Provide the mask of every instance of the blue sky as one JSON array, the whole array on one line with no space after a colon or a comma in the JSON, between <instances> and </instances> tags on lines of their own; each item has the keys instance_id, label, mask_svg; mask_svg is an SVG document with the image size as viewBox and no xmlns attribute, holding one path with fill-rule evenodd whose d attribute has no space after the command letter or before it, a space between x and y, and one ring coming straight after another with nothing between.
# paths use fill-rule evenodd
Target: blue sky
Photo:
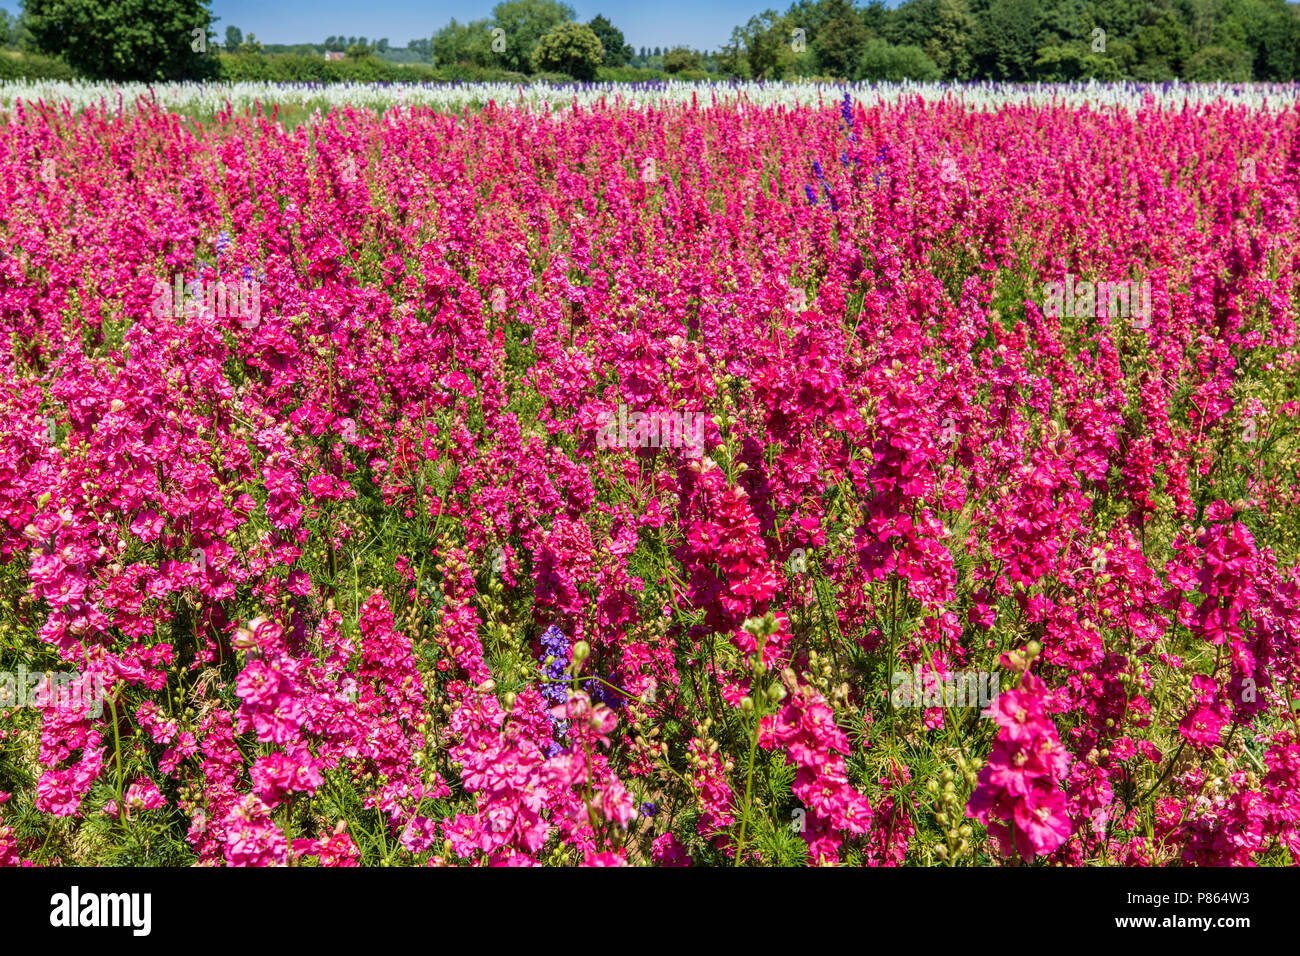
<instances>
[{"instance_id":1,"label":"blue sky","mask_svg":"<svg viewBox=\"0 0 1300 956\"><path fill-rule=\"evenodd\" d=\"M212 0L211 8L217 20L215 33L223 38L226 26L234 25L246 33L252 32L264 43L320 42L330 35L366 36L373 41L387 36L392 46L404 46L410 38L427 37L454 17L461 22L488 17L496 0L442 0L432 3L413 0L369 0L365 2L338 0ZM728 40L733 27L767 8L786 10L791 0L710 0L704 3L685 0L567 0L583 23L601 12L623 32L628 43L637 48L684 44L699 49L716 49Z\"/></svg>"}]
</instances>

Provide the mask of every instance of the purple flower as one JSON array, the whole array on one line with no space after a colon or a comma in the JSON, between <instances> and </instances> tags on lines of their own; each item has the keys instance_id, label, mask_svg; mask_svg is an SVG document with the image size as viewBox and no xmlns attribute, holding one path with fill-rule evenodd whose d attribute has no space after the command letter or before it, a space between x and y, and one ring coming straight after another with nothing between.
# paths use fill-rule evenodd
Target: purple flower
<instances>
[{"instance_id":1,"label":"purple flower","mask_svg":"<svg viewBox=\"0 0 1300 956\"><path fill-rule=\"evenodd\" d=\"M564 634L557 626L551 625L540 637L543 684L541 692L544 698L556 705L563 704L568 698L568 690L563 678L571 660L571 650ZM549 715L553 737L558 738L567 732L568 722ZM550 743L544 752L548 758L558 755L563 749L559 743Z\"/></svg>"}]
</instances>

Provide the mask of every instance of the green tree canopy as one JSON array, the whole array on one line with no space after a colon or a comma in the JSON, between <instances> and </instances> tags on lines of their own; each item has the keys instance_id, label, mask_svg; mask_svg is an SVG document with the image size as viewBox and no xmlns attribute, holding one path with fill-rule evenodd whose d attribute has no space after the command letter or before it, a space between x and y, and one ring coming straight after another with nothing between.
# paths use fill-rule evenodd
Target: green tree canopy
<instances>
[{"instance_id":1,"label":"green tree canopy","mask_svg":"<svg viewBox=\"0 0 1300 956\"><path fill-rule=\"evenodd\" d=\"M207 47L215 44L208 0L25 0L23 19L33 43L40 52L60 58L90 78L118 81L143 81L197 79L214 74L216 64Z\"/></svg>"},{"instance_id":2,"label":"green tree canopy","mask_svg":"<svg viewBox=\"0 0 1300 956\"><path fill-rule=\"evenodd\" d=\"M521 72L530 71L533 51L542 37L561 25L575 20L575 12L569 5L555 0L509 0L498 4L493 10L492 25L504 31L504 51L498 54L498 62L506 68Z\"/></svg>"},{"instance_id":3,"label":"green tree canopy","mask_svg":"<svg viewBox=\"0 0 1300 956\"><path fill-rule=\"evenodd\" d=\"M866 44L859 66L859 78L864 80L898 82L904 80L929 81L938 80L941 75L937 65L927 57L920 47L913 45L895 45L876 37Z\"/></svg>"},{"instance_id":4,"label":"green tree canopy","mask_svg":"<svg viewBox=\"0 0 1300 956\"><path fill-rule=\"evenodd\" d=\"M483 19L460 25L453 17L448 25L433 35L431 42L431 52L434 63L439 66L447 66L464 63L480 66L487 66L502 55L492 51L492 21ZM504 34L500 39L504 43Z\"/></svg>"},{"instance_id":5,"label":"green tree canopy","mask_svg":"<svg viewBox=\"0 0 1300 956\"><path fill-rule=\"evenodd\" d=\"M566 21L541 37L534 48L531 59L533 70L564 73L579 80L588 81L595 79L596 73L603 60L603 49L600 41L587 25Z\"/></svg>"},{"instance_id":6,"label":"green tree canopy","mask_svg":"<svg viewBox=\"0 0 1300 956\"><path fill-rule=\"evenodd\" d=\"M825 19L817 25L812 45L820 72L836 77L849 78L853 76L862 50L870 36L866 26L850 0L825 0Z\"/></svg>"},{"instance_id":7,"label":"green tree canopy","mask_svg":"<svg viewBox=\"0 0 1300 956\"><path fill-rule=\"evenodd\" d=\"M663 69L667 72L675 74L684 71L698 71L703 69L703 60L699 53L686 46L678 46L664 54Z\"/></svg>"},{"instance_id":8,"label":"green tree canopy","mask_svg":"<svg viewBox=\"0 0 1300 956\"><path fill-rule=\"evenodd\" d=\"M601 42L604 53L604 65L614 67L623 66L631 59L634 54L632 47L626 44L624 34L619 30L603 15L598 14L587 25Z\"/></svg>"}]
</instances>

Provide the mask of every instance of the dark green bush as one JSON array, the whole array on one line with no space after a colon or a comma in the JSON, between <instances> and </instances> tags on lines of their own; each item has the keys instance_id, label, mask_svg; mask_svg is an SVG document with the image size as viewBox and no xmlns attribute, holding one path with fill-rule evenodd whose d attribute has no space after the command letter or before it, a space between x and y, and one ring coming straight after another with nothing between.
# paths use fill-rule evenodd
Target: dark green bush
<instances>
[{"instance_id":1,"label":"dark green bush","mask_svg":"<svg viewBox=\"0 0 1300 956\"><path fill-rule=\"evenodd\" d=\"M556 85L568 84L572 84L576 82L575 78L566 74L555 72L540 71L532 74L529 78L530 81L536 83L548 83Z\"/></svg>"},{"instance_id":2,"label":"dark green bush","mask_svg":"<svg viewBox=\"0 0 1300 956\"><path fill-rule=\"evenodd\" d=\"M660 70L647 69L628 67L602 67L598 70L597 79L602 82L648 82L656 80L663 80L671 78L670 74Z\"/></svg>"},{"instance_id":3,"label":"dark green bush","mask_svg":"<svg viewBox=\"0 0 1300 956\"><path fill-rule=\"evenodd\" d=\"M36 54L16 54L0 51L0 80L41 80L70 81L78 78L78 74L72 67L60 60Z\"/></svg>"}]
</instances>

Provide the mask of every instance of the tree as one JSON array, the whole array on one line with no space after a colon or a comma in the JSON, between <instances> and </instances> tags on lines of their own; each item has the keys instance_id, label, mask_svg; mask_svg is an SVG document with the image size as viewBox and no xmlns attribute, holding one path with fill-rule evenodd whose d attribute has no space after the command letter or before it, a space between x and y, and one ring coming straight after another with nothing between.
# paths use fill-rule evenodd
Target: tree
<instances>
[{"instance_id":1,"label":"tree","mask_svg":"<svg viewBox=\"0 0 1300 956\"><path fill-rule=\"evenodd\" d=\"M242 31L237 27L231 25L226 28L225 33L225 48L230 51L235 51L242 45L243 41Z\"/></svg>"},{"instance_id":2,"label":"tree","mask_svg":"<svg viewBox=\"0 0 1300 956\"><path fill-rule=\"evenodd\" d=\"M945 79L964 80L970 78L973 68L973 50L975 39L976 23L965 0L938 0L934 5L929 36L922 45L924 52L939 68Z\"/></svg>"},{"instance_id":3,"label":"tree","mask_svg":"<svg viewBox=\"0 0 1300 956\"><path fill-rule=\"evenodd\" d=\"M993 0L980 18L976 54L983 75L996 79L1023 80L1030 78L1040 48L1043 44L1039 28L1040 9L1038 0Z\"/></svg>"},{"instance_id":4,"label":"tree","mask_svg":"<svg viewBox=\"0 0 1300 956\"><path fill-rule=\"evenodd\" d=\"M1178 75L1190 51L1182 24L1170 13L1165 13L1156 22L1137 31L1136 44L1140 60L1137 74L1140 78L1154 81L1171 79Z\"/></svg>"},{"instance_id":5,"label":"tree","mask_svg":"<svg viewBox=\"0 0 1300 956\"><path fill-rule=\"evenodd\" d=\"M884 38L896 45L907 45L922 46L930 36L934 17L935 0L907 0L896 8L888 19Z\"/></svg>"},{"instance_id":6,"label":"tree","mask_svg":"<svg viewBox=\"0 0 1300 956\"><path fill-rule=\"evenodd\" d=\"M663 69L667 72L675 74L685 71L701 71L703 68L702 55L686 46L678 46L664 54Z\"/></svg>"},{"instance_id":7,"label":"tree","mask_svg":"<svg viewBox=\"0 0 1300 956\"><path fill-rule=\"evenodd\" d=\"M878 38L870 41L865 48L859 67L860 78L865 80L898 82L904 80L929 81L938 80L941 75L935 63L926 56L920 47L912 45L895 45Z\"/></svg>"},{"instance_id":8,"label":"tree","mask_svg":"<svg viewBox=\"0 0 1300 956\"><path fill-rule=\"evenodd\" d=\"M1218 46L1210 45L1202 48L1188 58L1185 71L1186 79L1196 82L1248 82L1251 78L1251 55L1249 51L1238 48L1234 49Z\"/></svg>"},{"instance_id":9,"label":"tree","mask_svg":"<svg viewBox=\"0 0 1300 956\"><path fill-rule=\"evenodd\" d=\"M61 59L89 77L114 81L142 81L198 79L215 73L215 59L207 56L207 45L216 41L211 31L212 17L207 0L24 0L24 22L38 51Z\"/></svg>"},{"instance_id":10,"label":"tree","mask_svg":"<svg viewBox=\"0 0 1300 956\"><path fill-rule=\"evenodd\" d=\"M634 52L631 46L626 45L623 33L619 30L606 18L598 13L587 25L601 42L605 54L604 65L617 67L625 65L632 57Z\"/></svg>"},{"instance_id":11,"label":"tree","mask_svg":"<svg viewBox=\"0 0 1300 956\"><path fill-rule=\"evenodd\" d=\"M1300 0L901 0L892 10L876 0L792 0L784 13L768 10L735 27L729 42L705 61L708 68L733 77L776 79L812 73L850 78L862 67L882 76L911 71L929 75L926 61L933 62L945 80L1163 80L1172 78L1283 81L1300 77ZM867 57L868 41L877 38L888 43L872 45ZM917 58L911 48L919 48L925 58Z\"/></svg>"},{"instance_id":12,"label":"tree","mask_svg":"<svg viewBox=\"0 0 1300 956\"><path fill-rule=\"evenodd\" d=\"M498 54L499 60L506 68L520 72L528 72L531 68L532 54L540 39L560 25L574 20L576 15L571 7L555 0L508 0L497 5L493 10L492 26L502 29L506 48Z\"/></svg>"},{"instance_id":13,"label":"tree","mask_svg":"<svg viewBox=\"0 0 1300 956\"><path fill-rule=\"evenodd\" d=\"M490 20L479 20L466 24L460 24L453 17L449 24L432 37L430 49L434 63L440 67L466 63L479 66L489 66L499 55L491 50L492 38Z\"/></svg>"},{"instance_id":14,"label":"tree","mask_svg":"<svg viewBox=\"0 0 1300 956\"><path fill-rule=\"evenodd\" d=\"M1295 77L1300 66L1300 9L1292 5L1290 9L1280 0L1225 0L1224 10L1228 19L1240 25L1240 30L1246 39L1245 46L1252 54L1252 71L1254 79L1274 81Z\"/></svg>"},{"instance_id":15,"label":"tree","mask_svg":"<svg viewBox=\"0 0 1300 956\"><path fill-rule=\"evenodd\" d=\"M1048 82L1070 82L1094 78L1101 81L1115 81L1121 79L1121 70L1115 58L1092 53L1089 47L1081 43L1072 43L1065 45L1051 45L1041 48L1034 65L1034 78Z\"/></svg>"},{"instance_id":16,"label":"tree","mask_svg":"<svg viewBox=\"0 0 1300 956\"><path fill-rule=\"evenodd\" d=\"M884 32L890 12L881 0L871 0L858 12L870 36L881 36Z\"/></svg>"},{"instance_id":17,"label":"tree","mask_svg":"<svg viewBox=\"0 0 1300 956\"><path fill-rule=\"evenodd\" d=\"M779 80L794 70L797 55L805 51L795 47L801 41L806 44L806 32L806 28L796 27L791 17L769 10L753 17L742 27L734 28L732 42L743 48L750 72L754 79Z\"/></svg>"},{"instance_id":18,"label":"tree","mask_svg":"<svg viewBox=\"0 0 1300 956\"><path fill-rule=\"evenodd\" d=\"M583 81L593 80L603 60L603 48L595 33L586 25L573 22L567 22L559 25L539 39L532 53L531 64L535 71L560 72Z\"/></svg>"},{"instance_id":19,"label":"tree","mask_svg":"<svg viewBox=\"0 0 1300 956\"><path fill-rule=\"evenodd\" d=\"M847 78L852 76L858 60L869 37L867 29L849 0L826 0L826 20L817 26L812 45L820 72L836 77Z\"/></svg>"},{"instance_id":20,"label":"tree","mask_svg":"<svg viewBox=\"0 0 1300 956\"><path fill-rule=\"evenodd\" d=\"M742 31L738 26L733 31L731 41L724 45L717 57L718 67L723 76L741 79L751 79L752 73L746 53Z\"/></svg>"},{"instance_id":21,"label":"tree","mask_svg":"<svg viewBox=\"0 0 1300 956\"><path fill-rule=\"evenodd\" d=\"M6 9L0 9L0 47L23 46L26 38L22 17L10 15Z\"/></svg>"}]
</instances>

